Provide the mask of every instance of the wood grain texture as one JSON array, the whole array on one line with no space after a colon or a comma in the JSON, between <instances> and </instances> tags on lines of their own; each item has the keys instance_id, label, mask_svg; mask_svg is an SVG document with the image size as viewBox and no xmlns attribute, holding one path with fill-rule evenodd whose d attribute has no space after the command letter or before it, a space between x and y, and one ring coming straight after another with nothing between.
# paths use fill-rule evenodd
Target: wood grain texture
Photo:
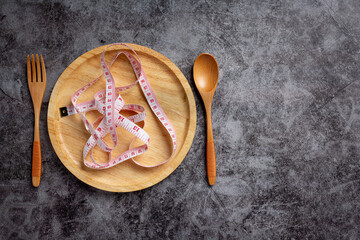
<instances>
[{"instance_id":1,"label":"wood grain texture","mask_svg":"<svg viewBox=\"0 0 360 240\"><path fill-rule=\"evenodd\" d=\"M39 55L36 53L36 63L33 53L32 55L32 60L30 63L30 55L27 56L27 67L28 85L32 100L33 104L34 114L34 138L33 147L32 170L32 182L34 187L38 187L40 183L41 171L42 160L41 155L41 149L39 129L39 124L41 108L42 102L46 87L47 80L45 66L44 61L42 55L40 55L41 60L41 65L40 67Z\"/></svg>"},{"instance_id":2,"label":"wood grain texture","mask_svg":"<svg viewBox=\"0 0 360 240\"><path fill-rule=\"evenodd\" d=\"M32 182L34 187L38 187L40 183L41 174L42 166L41 150L41 146L40 141L34 141L33 144L32 166Z\"/></svg>"},{"instance_id":3,"label":"wood grain texture","mask_svg":"<svg viewBox=\"0 0 360 240\"><path fill-rule=\"evenodd\" d=\"M207 141L207 148L206 152L207 162L207 174L209 185L214 185L216 180L216 156L215 147L213 139Z\"/></svg>"},{"instance_id":4,"label":"wood grain texture","mask_svg":"<svg viewBox=\"0 0 360 240\"><path fill-rule=\"evenodd\" d=\"M216 180L216 155L214 143L212 123L212 119L211 108L214 95L217 86L219 74L219 70L217 62L215 58L211 54L205 53L201 53L196 59L194 63L193 72L195 83L200 94L202 98L205 108L206 112L207 132L207 152L206 156L207 164L207 173L209 185L214 185Z\"/></svg>"},{"instance_id":5,"label":"wood grain texture","mask_svg":"<svg viewBox=\"0 0 360 240\"><path fill-rule=\"evenodd\" d=\"M78 89L103 73L100 67L100 55L106 46L99 47L84 54L75 60L60 76L54 88L49 102L48 119L48 129L52 144L59 158L69 171L82 181L94 187L108 191L125 192L140 190L152 186L169 176L181 163L191 146L196 131L196 108L193 94L187 80L175 64L159 53L146 47L133 44L128 44L136 51L139 56L145 72L160 104L174 127L177 135L178 147L173 157L166 164L153 168L147 168L139 167L130 160L108 169L100 170L95 170L85 167L82 160L82 153L84 145L90 135L86 130L79 116L75 115L60 118L59 108L71 104L71 96ZM171 142L166 132L149 107L139 85L121 94L126 104L135 103L144 106L146 110L145 130L151 138L148 152L136 158L140 163L150 165L162 162L171 155ZM133 83L136 79L130 64L122 54L111 68L117 86L123 86ZM128 149L133 137L123 129L118 128L119 143L113 153L113 157ZM79 102L86 101L92 99L95 92L105 88L105 82L103 77L80 97ZM113 46L106 52L105 57L108 64L118 50L125 50L124 46ZM101 152L97 146L94 151L95 159L100 162L107 162L107 153ZM98 116L95 110L86 116L93 120ZM140 141L135 141L134 146L140 145ZM110 142L110 138L104 138Z\"/></svg>"}]
</instances>

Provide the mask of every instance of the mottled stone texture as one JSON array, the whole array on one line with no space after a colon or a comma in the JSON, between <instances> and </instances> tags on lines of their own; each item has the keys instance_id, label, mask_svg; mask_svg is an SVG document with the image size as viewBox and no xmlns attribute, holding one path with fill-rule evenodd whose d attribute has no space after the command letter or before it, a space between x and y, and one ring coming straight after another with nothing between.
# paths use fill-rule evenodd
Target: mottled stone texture
<instances>
[{"instance_id":1,"label":"mottled stone texture","mask_svg":"<svg viewBox=\"0 0 360 240\"><path fill-rule=\"evenodd\" d=\"M51 1L2 1L0 3L0 97L1 101L0 130L0 239L360 239L360 24L360 2L356 0L348 1L323 0L303 1L250 0L236 1ZM129 42L147 46L167 56L181 69L193 89L197 107L197 129L192 148L179 168L163 182L145 190L125 194L104 192L88 186L77 179L62 165L52 147L48 136L46 122L47 106L51 92L59 76L70 63L80 55L96 47L114 42ZM199 95L195 88L192 75L192 67L195 57L202 52L210 52L217 58L221 71L213 106L214 132L218 164L218 176L216 185L209 188L205 175L205 112ZM27 53L43 53L47 64L48 85L44 98L41 119L41 128L43 163L43 177L39 189L31 187L31 160L33 129L33 113L31 99L27 88L25 59Z\"/></svg>"}]
</instances>

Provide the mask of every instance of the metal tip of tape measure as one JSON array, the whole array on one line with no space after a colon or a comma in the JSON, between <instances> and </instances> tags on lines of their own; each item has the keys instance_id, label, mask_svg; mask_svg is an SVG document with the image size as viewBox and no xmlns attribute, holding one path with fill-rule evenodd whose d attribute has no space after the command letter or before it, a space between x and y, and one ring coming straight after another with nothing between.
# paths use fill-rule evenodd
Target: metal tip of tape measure
<instances>
[{"instance_id":1,"label":"metal tip of tape measure","mask_svg":"<svg viewBox=\"0 0 360 240\"><path fill-rule=\"evenodd\" d=\"M62 107L61 109L60 107L60 113L61 117L63 117L68 116L68 112L66 107Z\"/></svg>"}]
</instances>

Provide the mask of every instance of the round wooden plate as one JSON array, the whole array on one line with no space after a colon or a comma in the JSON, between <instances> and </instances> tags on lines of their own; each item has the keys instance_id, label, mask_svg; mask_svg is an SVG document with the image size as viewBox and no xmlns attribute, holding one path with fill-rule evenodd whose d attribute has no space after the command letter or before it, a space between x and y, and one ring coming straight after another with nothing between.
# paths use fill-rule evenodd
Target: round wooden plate
<instances>
[{"instance_id":1,"label":"round wooden plate","mask_svg":"<svg viewBox=\"0 0 360 240\"><path fill-rule=\"evenodd\" d=\"M75 60L60 76L51 95L48 111L48 129L51 141L56 153L66 168L80 180L92 186L103 190L115 192L127 192L140 190L152 186L169 176L180 164L189 150L195 134L196 124L196 108L193 93L185 77L174 63L159 53L143 46L132 44L128 44L136 51L139 56L145 72L160 104L174 127L177 135L178 147L173 157L166 163L160 166L152 168L146 168L138 166L130 160L119 164L111 168L102 170L96 170L88 168L83 164L82 155L83 147L90 135L86 130L79 116L75 115L61 117L59 108L71 105L71 97L75 91L102 74L100 66L100 56L106 46L99 47L84 54ZM131 89L120 93L126 104L135 103L144 106L146 110L146 117L144 130L149 134L150 138L149 150L135 159L143 164L154 165L163 161L171 156L171 142L166 132L149 107L138 85ZM133 83L136 79L130 64L122 54L110 69L113 74L117 86L123 86ZM128 149L133 137L123 129L118 128L119 143L115 150L114 156ZM105 88L105 81L103 77L81 96L78 102L90 100L97 91ZM127 50L122 46L113 46L106 51L105 60L109 63L118 50ZM96 147L94 151L95 158L103 162L108 161L107 155ZM92 111L86 116L95 119L97 111Z\"/></svg>"}]
</instances>

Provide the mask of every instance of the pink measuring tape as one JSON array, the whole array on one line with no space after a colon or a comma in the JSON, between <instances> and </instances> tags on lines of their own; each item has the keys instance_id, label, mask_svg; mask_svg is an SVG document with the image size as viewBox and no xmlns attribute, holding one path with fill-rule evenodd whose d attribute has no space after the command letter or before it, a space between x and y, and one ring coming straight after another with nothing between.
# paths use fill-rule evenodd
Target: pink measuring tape
<instances>
[{"instance_id":1,"label":"pink measuring tape","mask_svg":"<svg viewBox=\"0 0 360 240\"><path fill-rule=\"evenodd\" d=\"M86 167L97 169L104 169L112 167L120 163L130 159L139 166L146 167L155 167L166 163L175 153L177 142L175 131L173 127L160 105L143 70L140 59L134 50L126 44L120 43L115 43L108 46L101 54L100 61L103 74L75 92L71 99L72 105L60 109L62 116L79 114L84 123L85 127L91 135L87 141L83 149L83 160ZM140 122L145 120L145 108L136 104L126 104L119 93L135 86L138 82L144 95L150 107L155 115L166 129L172 140L172 154L168 159L158 164L149 166L140 164L133 158L142 154L148 150L150 139L149 135L140 127L136 123ZM125 55L131 64L137 79L133 84L122 87L116 87L110 68L119 55ZM121 127L131 133L136 137L131 143L128 150L113 158L112 157L112 152L117 145L118 141L117 127ZM93 100L88 101L81 103L77 103L78 99L84 92L98 81L102 75L105 77L106 84L106 88L96 93ZM126 47L132 51L134 55L124 51L120 51L116 53L109 66L105 63L105 53L108 48L116 45L121 45ZM105 163L97 163L93 156L93 150L96 145L104 151L109 153L109 160ZM91 124L86 117L86 113L94 110L99 111L102 115ZM121 109L135 111L138 114L128 117L126 117L120 114ZM103 139L108 133L112 137L113 147L108 146ZM130 148L136 138L141 140L144 144L134 148ZM85 159L90 153L91 162Z\"/></svg>"}]
</instances>

